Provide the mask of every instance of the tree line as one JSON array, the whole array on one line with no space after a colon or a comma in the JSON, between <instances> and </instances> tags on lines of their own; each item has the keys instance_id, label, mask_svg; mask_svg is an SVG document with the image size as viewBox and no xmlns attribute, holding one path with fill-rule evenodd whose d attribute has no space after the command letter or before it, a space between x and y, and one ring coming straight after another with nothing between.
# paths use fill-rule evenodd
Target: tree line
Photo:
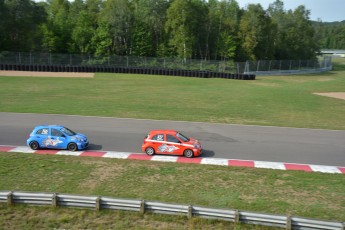
<instances>
[{"instance_id":1,"label":"tree line","mask_svg":"<svg viewBox=\"0 0 345 230\"><path fill-rule=\"evenodd\" d=\"M30 0L0 0L0 51L30 51L60 53L73 53L99 55L119 55L161 57L171 57L213 60L232 60L236 61L255 60L314 59L321 45L337 46L344 43L328 39L322 23L316 24L309 20L310 11L302 5L293 10L285 10L283 0L277 0L270 4L267 10L259 4L249 4L244 8L240 8L236 0L90 0L48 0L44 2L37 2Z\"/></svg>"}]
</instances>

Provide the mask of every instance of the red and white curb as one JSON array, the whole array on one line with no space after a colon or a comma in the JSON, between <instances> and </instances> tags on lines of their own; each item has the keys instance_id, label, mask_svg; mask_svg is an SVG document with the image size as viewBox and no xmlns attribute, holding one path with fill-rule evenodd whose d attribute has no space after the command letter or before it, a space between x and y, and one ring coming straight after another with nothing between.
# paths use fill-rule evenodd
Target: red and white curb
<instances>
[{"instance_id":1,"label":"red and white curb","mask_svg":"<svg viewBox=\"0 0 345 230\"><path fill-rule=\"evenodd\" d=\"M258 168L273 169L286 170L293 170L311 172L334 173L345 174L345 167L304 164L291 163L271 162L264 161L246 160L234 159L212 158L204 158L200 157L194 158L189 158L174 156L169 156L159 155L149 156L145 154L141 153L118 152L112 151L76 151L76 152L61 150L33 150L28 147L24 146L12 146L0 145L0 152L8 152L42 154L60 155L77 156L87 156L94 157L111 158L126 159L143 160L165 162L190 163L210 165L233 166L245 167Z\"/></svg>"}]
</instances>

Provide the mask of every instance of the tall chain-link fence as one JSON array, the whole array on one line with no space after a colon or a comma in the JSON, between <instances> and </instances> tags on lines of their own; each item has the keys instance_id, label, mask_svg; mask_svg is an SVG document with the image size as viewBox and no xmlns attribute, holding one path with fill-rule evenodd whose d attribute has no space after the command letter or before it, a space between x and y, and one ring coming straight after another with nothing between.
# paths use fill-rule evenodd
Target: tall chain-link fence
<instances>
[{"instance_id":1,"label":"tall chain-link fence","mask_svg":"<svg viewBox=\"0 0 345 230\"><path fill-rule=\"evenodd\" d=\"M124 67L156 68L184 70L207 71L236 74L244 74L267 75L307 73L328 71L332 69L332 58L328 56L313 60L265 60L241 62L202 60L189 59L169 58L137 57L131 56L119 56L115 55L107 56L100 56L77 54L38 53L30 52L0 52L0 64L25 65L38 65L61 66L81 66Z\"/></svg>"}]
</instances>

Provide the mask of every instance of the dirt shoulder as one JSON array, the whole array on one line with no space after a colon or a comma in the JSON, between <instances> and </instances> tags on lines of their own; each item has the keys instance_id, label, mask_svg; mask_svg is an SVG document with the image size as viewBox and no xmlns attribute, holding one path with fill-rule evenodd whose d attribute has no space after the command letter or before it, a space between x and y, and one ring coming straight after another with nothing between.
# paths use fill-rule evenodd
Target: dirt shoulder
<instances>
[{"instance_id":1,"label":"dirt shoulder","mask_svg":"<svg viewBox=\"0 0 345 230\"><path fill-rule=\"evenodd\" d=\"M329 92L325 93L313 93L317 95L330 97L334 98L341 99L345 100L345 92Z\"/></svg>"},{"instance_id":2,"label":"dirt shoulder","mask_svg":"<svg viewBox=\"0 0 345 230\"><path fill-rule=\"evenodd\" d=\"M92 78L94 77L94 73L87 73L67 72L40 72L22 71L0 71L0 76L16 76L35 77L63 77L82 78Z\"/></svg>"}]
</instances>

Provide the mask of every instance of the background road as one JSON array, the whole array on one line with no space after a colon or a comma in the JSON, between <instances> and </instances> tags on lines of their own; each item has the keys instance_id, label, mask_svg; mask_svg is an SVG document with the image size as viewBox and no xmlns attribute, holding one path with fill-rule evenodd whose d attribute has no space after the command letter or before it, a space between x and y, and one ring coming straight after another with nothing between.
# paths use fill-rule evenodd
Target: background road
<instances>
[{"instance_id":1,"label":"background road","mask_svg":"<svg viewBox=\"0 0 345 230\"><path fill-rule=\"evenodd\" d=\"M89 137L90 143L89 150L115 151L122 152L140 153L143 140L146 134L152 129L175 129L188 136L198 139L201 143L205 151L203 157L268 161L290 163L297 163L339 166L345 166L345 131L321 130L288 128L274 127L250 126L218 124L208 123L167 121L143 120L96 117L71 116L65 115L22 114L11 113L0 113L0 145L9 145L24 146L28 137L34 126L42 124L58 124L66 126L75 131L83 133Z\"/></svg>"}]
</instances>

